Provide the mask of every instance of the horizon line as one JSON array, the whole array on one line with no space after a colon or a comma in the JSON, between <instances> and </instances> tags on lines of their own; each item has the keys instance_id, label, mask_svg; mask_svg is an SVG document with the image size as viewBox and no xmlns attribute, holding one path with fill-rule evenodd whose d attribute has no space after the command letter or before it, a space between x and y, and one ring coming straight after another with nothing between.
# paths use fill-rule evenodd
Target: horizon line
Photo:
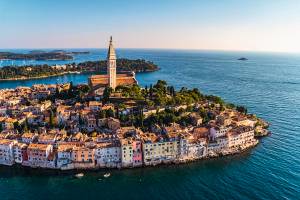
<instances>
[{"instance_id":1,"label":"horizon line","mask_svg":"<svg viewBox=\"0 0 300 200\"><path fill-rule=\"evenodd\" d=\"M115 47L115 49L120 49L145 50L173 50L192 51L213 51L232 52L247 52L252 53L250 52L257 53L275 53L294 54L300 54L300 51L282 51L262 50L248 50L228 49L212 49L184 48L154 48L144 47L146 48L140 47ZM64 49L108 49L105 47L99 47L101 48L93 47L40 47L42 48L34 47L18 47L14 48L10 47L11 48L0 48L0 50L20 50L41 49L39 50L48 49L53 49L57 50Z\"/></svg>"}]
</instances>

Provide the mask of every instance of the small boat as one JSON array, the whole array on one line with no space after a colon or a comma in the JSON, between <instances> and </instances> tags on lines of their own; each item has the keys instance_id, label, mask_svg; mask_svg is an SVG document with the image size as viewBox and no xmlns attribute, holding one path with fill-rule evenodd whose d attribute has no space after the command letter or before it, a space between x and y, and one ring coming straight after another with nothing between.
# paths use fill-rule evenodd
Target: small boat
<instances>
[{"instance_id":1,"label":"small boat","mask_svg":"<svg viewBox=\"0 0 300 200\"><path fill-rule=\"evenodd\" d=\"M79 173L74 176L77 178L81 178L85 175L83 173Z\"/></svg>"},{"instance_id":2,"label":"small boat","mask_svg":"<svg viewBox=\"0 0 300 200\"><path fill-rule=\"evenodd\" d=\"M111 174L109 173L105 173L103 176L106 178L110 177Z\"/></svg>"}]
</instances>

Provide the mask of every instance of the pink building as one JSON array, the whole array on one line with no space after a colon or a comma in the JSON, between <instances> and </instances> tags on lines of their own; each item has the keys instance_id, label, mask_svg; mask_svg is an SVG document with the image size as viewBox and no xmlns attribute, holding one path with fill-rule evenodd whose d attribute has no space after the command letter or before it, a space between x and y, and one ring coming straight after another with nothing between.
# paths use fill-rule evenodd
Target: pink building
<instances>
[{"instance_id":1,"label":"pink building","mask_svg":"<svg viewBox=\"0 0 300 200\"><path fill-rule=\"evenodd\" d=\"M127 138L121 140L121 157L122 167L134 167L141 166L142 164L143 159L142 158L142 152L141 141L137 140L136 140L133 138Z\"/></svg>"},{"instance_id":2,"label":"pink building","mask_svg":"<svg viewBox=\"0 0 300 200\"><path fill-rule=\"evenodd\" d=\"M133 154L133 166L141 166L142 164L143 159L142 156L142 148L141 141L137 140L136 140L132 142Z\"/></svg>"}]
</instances>

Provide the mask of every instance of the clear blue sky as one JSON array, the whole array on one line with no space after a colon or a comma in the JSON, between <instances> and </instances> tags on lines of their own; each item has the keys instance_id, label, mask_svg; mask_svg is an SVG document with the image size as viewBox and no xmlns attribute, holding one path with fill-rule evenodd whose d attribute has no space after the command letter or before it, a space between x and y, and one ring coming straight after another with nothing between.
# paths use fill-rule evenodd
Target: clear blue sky
<instances>
[{"instance_id":1,"label":"clear blue sky","mask_svg":"<svg viewBox=\"0 0 300 200\"><path fill-rule=\"evenodd\" d=\"M300 52L300 0L294 0L0 0L0 48L69 48L78 47L87 48L91 47L102 48L107 46L109 36L113 35L117 47L124 48L165 48L188 49L212 49L235 50L270 51Z\"/></svg>"}]
</instances>

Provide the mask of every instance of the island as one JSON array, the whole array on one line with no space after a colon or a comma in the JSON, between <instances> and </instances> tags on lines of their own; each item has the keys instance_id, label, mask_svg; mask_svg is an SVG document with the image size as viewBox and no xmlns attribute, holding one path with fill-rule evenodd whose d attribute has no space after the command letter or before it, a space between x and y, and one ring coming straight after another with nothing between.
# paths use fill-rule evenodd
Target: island
<instances>
[{"instance_id":1,"label":"island","mask_svg":"<svg viewBox=\"0 0 300 200\"><path fill-rule=\"evenodd\" d=\"M51 66L46 64L42 65L13 66L7 66L0 68L0 81L13 80L22 80L39 78L43 78L53 76L58 76L67 74L72 73L78 74L79 73L91 73L93 72L102 73L106 72L106 66L107 64L105 60L99 61L88 61L76 64L77 63L73 63L62 65L55 65ZM122 59L117 59L117 66L118 64L117 72L125 72L130 71L138 73L141 72L152 72L156 71L160 68L155 64L153 62L140 59L133 60L121 58Z\"/></svg>"},{"instance_id":2,"label":"island","mask_svg":"<svg viewBox=\"0 0 300 200\"><path fill-rule=\"evenodd\" d=\"M237 60L244 61L249 60L247 58L243 57L242 57Z\"/></svg>"},{"instance_id":3,"label":"island","mask_svg":"<svg viewBox=\"0 0 300 200\"><path fill-rule=\"evenodd\" d=\"M39 61L44 60L73 60L73 55L82 54L87 54L90 52L86 51L75 51L69 52L62 50L53 50L48 52L41 50L33 50L28 53L20 53L4 52L0 52L0 60L35 60Z\"/></svg>"}]
</instances>

